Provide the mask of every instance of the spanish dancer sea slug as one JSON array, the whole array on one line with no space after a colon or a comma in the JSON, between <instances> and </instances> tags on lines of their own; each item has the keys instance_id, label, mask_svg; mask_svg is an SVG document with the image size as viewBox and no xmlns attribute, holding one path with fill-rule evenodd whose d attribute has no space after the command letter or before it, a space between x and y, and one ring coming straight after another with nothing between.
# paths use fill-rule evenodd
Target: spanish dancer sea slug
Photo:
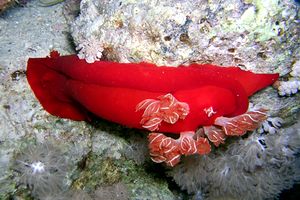
<instances>
[{"instance_id":1,"label":"spanish dancer sea slug","mask_svg":"<svg viewBox=\"0 0 300 200\"><path fill-rule=\"evenodd\" d=\"M249 131L256 129L261 122L266 119L266 109L248 111L248 97L257 91L275 82L279 74L257 74L234 67L220 67L207 64L203 65L193 64L189 66L169 67L160 67L147 63L118 63L106 61L98 61L89 65L85 60L81 60L75 55L61 56L54 50L48 58L32 58L28 59L27 79L35 95L46 111L53 115L74 120L89 120L92 113L104 119L134 128L147 129L152 132L148 135L151 160L158 163L164 162L170 166L176 165L180 160L181 155L206 154L211 151L210 141L216 146L223 142L227 136L240 136ZM180 134L178 140L165 136L162 132Z\"/></svg>"}]
</instances>

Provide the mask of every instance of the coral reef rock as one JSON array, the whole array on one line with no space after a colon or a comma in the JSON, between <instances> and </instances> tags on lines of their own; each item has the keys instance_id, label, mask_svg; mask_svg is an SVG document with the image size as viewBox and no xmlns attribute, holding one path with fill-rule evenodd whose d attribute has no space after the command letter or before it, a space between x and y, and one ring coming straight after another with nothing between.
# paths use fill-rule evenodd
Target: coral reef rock
<instances>
[{"instance_id":1,"label":"coral reef rock","mask_svg":"<svg viewBox=\"0 0 300 200\"><path fill-rule=\"evenodd\" d=\"M102 58L120 62L139 62L143 61L163 65L170 65L175 66L192 62L205 63L211 63L224 66L233 65L259 72L269 72L273 71L285 74L289 72L299 52L300 40L298 36L300 32L297 7L296 2L290 1L270 0L266 1L262 0L225 0L221 2L214 0L210 1L202 0L163 0L159 1L141 0L106 0L102 1L94 0L81 0L80 14L72 24L72 33L80 58L84 58L89 62L93 62Z\"/></svg>"},{"instance_id":2,"label":"coral reef rock","mask_svg":"<svg viewBox=\"0 0 300 200\"><path fill-rule=\"evenodd\" d=\"M299 94L293 95L299 88L297 83L291 81L299 80L299 69L300 35L299 5L294 1L264 0L225 0L221 2L214 0L163 0L159 1L151 0L106 0L102 1L94 0L82 0L80 6L80 13L71 23L71 33L75 43L79 58L85 59L89 64L101 59L122 62L149 62L158 65L176 66L195 62L200 63L210 63L222 66L235 66L256 72L263 72L267 73L276 72L289 77L288 86L278 90L281 95L293 96L288 98L280 97L269 88L249 100L254 104L269 108L271 116L259 130L218 149L213 149L212 153L206 156L195 156L184 159L180 165L168 172L181 188L194 195L194 199L258 199L256 200L277 198L282 190L290 188L296 182L300 180L299 157L299 144L300 140L299 119ZM296 124L290 128L285 127L292 124Z\"/></svg>"},{"instance_id":3,"label":"coral reef rock","mask_svg":"<svg viewBox=\"0 0 300 200\"><path fill-rule=\"evenodd\" d=\"M41 7L39 1L31 1L24 7L17 7L7 10L0 18L0 120L0 199L60 199L89 200L97 185L97 190L107 185L127 196L127 192L113 182L122 178L121 183L126 185L132 199L161 199L172 200L177 199L168 188L167 181L163 178L155 178L153 173L147 173L143 170L143 166L137 166L135 162L143 163L147 157L138 149L147 138L143 134L142 143L129 138L127 143L124 138L136 136L136 130L125 131L114 124L107 124L103 121L97 123L97 127L92 126L88 123L59 119L50 115L43 110L31 91L26 78L26 64L29 57L46 57L53 48L65 55L74 53L69 40L67 33L69 27L63 15L63 4L57 4L50 7ZM42 180L48 180L48 188L43 187ZM49 145L49 141L53 145L49 149L43 148L45 143ZM86 191L82 188L87 188L93 191ZM38 176L32 176L34 171ZM112 199L117 194L111 194ZM48 170L47 166L54 166ZM95 176L96 173L104 176ZM146 143L143 151L145 152ZM60 162L59 159L65 159Z\"/></svg>"}]
</instances>

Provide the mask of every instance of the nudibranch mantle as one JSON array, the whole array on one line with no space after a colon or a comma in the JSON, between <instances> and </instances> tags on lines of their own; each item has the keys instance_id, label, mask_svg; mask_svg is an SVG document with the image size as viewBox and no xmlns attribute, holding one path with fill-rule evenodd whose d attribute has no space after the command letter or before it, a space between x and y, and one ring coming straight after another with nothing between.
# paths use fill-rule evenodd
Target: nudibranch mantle
<instances>
[{"instance_id":1,"label":"nudibranch mantle","mask_svg":"<svg viewBox=\"0 0 300 200\"><path fill-rule=\"evenodd\" d=\"M278 74L256 74L249 71L244 71L236 67L220 67L207 64L203 65L193 64L189 66L169 67L163 66L159 67L148 63L118 63L106 61L98 61L92 64L88 64L83 60L78 59L77 55L61 56L54 50L47 58L32 58L28 59L27 79L35 95L46 111L55 116L77 120L90 120L91 113L104 119L134 128L146 129L152 132L148 135L150 153L152 160L158 163L164 162L170 166L176 165L180 160L181 155L202 154L208 154L211 148L209 141L217 146L224 142L226 137L243 135L248 131L254 130L266 117L266 110L262 109L254 111L248 111L248 97L257 91L274 83L278 79ZM165 136L162 132L180 134L178 140Z\"/></svg>"}]
</instances>

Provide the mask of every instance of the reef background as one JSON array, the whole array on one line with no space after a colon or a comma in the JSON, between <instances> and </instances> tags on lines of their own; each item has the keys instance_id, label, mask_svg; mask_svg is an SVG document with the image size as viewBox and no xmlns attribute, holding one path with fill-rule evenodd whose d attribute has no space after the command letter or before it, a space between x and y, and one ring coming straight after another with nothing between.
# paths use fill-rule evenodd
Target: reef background
<instances>
[{"instance_id":1,"label":"reef background","mask_svg":"<svg viewBox=\"0 0 300 200\"><path fill-rule=\"evenodd\" d=\"M252 106L262 106L270 109L270 118L262 129L249 134L242 138L234 138L226 145L214 150L210 155L202 157L195 156L184 159L180 165L172 169L155 164L150 161L147 150L146 132L129 129L101 120L92 123L78 122L56 118L45 112L33 95L26 80L26 62L29 57L46 57L52 49L56 49L62 54L74 54L76 48L80 56L91 62L101 58L123 62L134 62L145 61L163 65L175 65L195 62L204 63L208 62L220 65L235 65L245 69L267 73L278 72L283 76L282 81L289 80L295 63L299 62L300 43L299 18L299 6L293 1L268 0L202 1L180 1L170 0L158 1L136 0L110 1L82 0L80 8L78 0L71 0L49 7L41 6L39 1L32 0L22 7L11 7L0 15L0 166L0 199L16 198L21 199L168 199L255 199L272 199L277 197L283 189L288 189L300 180L300 161L299 157L300 139L299 110L300 95L296 94L289 97L280 97L274 89L270 87L260 92L251 98ZM22 163L32 161L35 156L54 169L45 175L47 187L27 170ZM277 126L278 117L283 119L282 127Z\"/></svg>"}]
</instances>

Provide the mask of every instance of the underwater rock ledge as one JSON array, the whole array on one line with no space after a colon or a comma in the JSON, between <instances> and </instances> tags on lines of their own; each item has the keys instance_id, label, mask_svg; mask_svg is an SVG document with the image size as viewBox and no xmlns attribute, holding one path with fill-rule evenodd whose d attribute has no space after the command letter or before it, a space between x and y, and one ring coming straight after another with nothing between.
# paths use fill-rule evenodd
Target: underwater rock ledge
<instances>
[{"instance_id":1,"label":"underwater rock ledge","mask_svg":"<svg viewBox=\"0 0 300 200\"><path fill-rule=\"evenodd\" d=\"M103 1L91 0L81 0L80 14L72 24L72 36L79 52L78 56L90 62L103 58L113 61L124 62L139 62L143 61L153 63L158 65L177 66L181 64L188 64L193 62L204 63L210 63L223 66L236 66L256 72L278 72L283 75L289 72L293 63L298 59L300 40L298 36L300 32L298 16L299 10L295 2L272 0L265 1L261 0L250 1L242 0L226 0L221 3L215 0L211 1L201 0L197 1L189 0L168 0L156 1L144 0L138 1L120 0L116 1L112 0Z\"/></svg>"},{"instance_id":2,"label":"underwater rock ledge","mask_svg":"<svg viewBox=\"0 0 300 200\"><path fill-rule=\"evenodd\" d=\"M112 1L82 0L80 8L80 14L71 24L71 32L80 58L92 63L97 60L104 59L120 62L147 62L163 65L177 66L181 64L200 63L210 63L223 66L235 66L256 72L272 73L276 72L288 76L289 72L295 73L295 63L299 62L300 43L299 8L296 2L273 0L266 1L260 0L249 1L244 0L224 1L208 1L202 0L196 1L188 0L180 1L174 0L152 1L147 0L137 1L128 0ZM269 109L270 117L261 129L252 133L237 141L233 140L229 146L214 151L211 155L200 157L186 158L182 164L170 172L171 176L176 180L177 184L197 197L212 199L223 197L236 199L240 197L262 199L276 197L283 189L291 187L294 182L299 180L299 158L297 158L299 139L299 95L292 95L288 97L281 97L272 89L266 89L253 96L249 101L255 106L261 106ZM279 88L279 94L291 89L295 91L294 86L287 86ZM276 175L280 170L287 171L290 166L291 170L285 174ZM250 196L244 196L247 191L256 191ZM293 130L286 127L296 123ZM239 187L237 182L242 182L244 186ZM279 129L282 122L285 129ZM292 74L293 77L299 76Z\"/></svg>"},{"instance_id":3,"label":"underwater rock ledge","mask_svg":"<svg viewBox=\"0 0 300 200\"><path fill-rule=\"evenodd\" d=\"M0 94L0 125L1 129L0 140L0 199L33 199L38 196L61 199L89 199L97 197L116 199L119 191L122 195L118 198L133 199L182 199L186 198L205 199L229 198L233 199L248 198L247 192L252 190L257 200L277 196L282 189L291 187L293 183L299 181L299 121L299 94L293 94L288 97L279 97L272 87L260 92L251 98L251 103L268 108L271 116L263 132L252 132L243 138L231 140L229 146L223 146L209 155L204 157L196 156L187 158L177 167L169 171L169 177L164 176L167 170L162 166L152 164L149 160L145 133L100 120L91 124L59 119L45 112L33 95L26 80L25 71L28 57L45 57L54 47L64 55L76 52L68 39L68 25L62 15L62 4L44 8L39 7L36 1L31 1L26 7L7 10L4 17L0 19L1 44L0 55ZM93 61L101 58L114 61L135 62L144 61L175 66L196 61L200 63L213 63L219 65L234 65L257 72L279 72L282 76L293 70L292 66L299 62L299 8L293 1L227 0L221 6L217 0L210 1L164 0L160 1L144 0L105 1L81 0L81 15L71 24L74 40L81 57ZM72 167L63 171L67 191L59 191L53 196L42 193L36 194L21 179L22 171L16 167L16 159L22 162L29 150L38 150L40 146L51 141L53 146L50 153L56 152L54 161L58 161L62 152L68 159L68 165ZM172 191L173 178L183 190ZM283 128L272 126L279 123L278 117L284 119ZM242 187L237 187L236 181L243 183ZM190 196L186 197L185 191L190 191ZM38 162L30 167L39 167ZM59 155L55 149L61 149Z\"/></svg>"}]
</instances>

